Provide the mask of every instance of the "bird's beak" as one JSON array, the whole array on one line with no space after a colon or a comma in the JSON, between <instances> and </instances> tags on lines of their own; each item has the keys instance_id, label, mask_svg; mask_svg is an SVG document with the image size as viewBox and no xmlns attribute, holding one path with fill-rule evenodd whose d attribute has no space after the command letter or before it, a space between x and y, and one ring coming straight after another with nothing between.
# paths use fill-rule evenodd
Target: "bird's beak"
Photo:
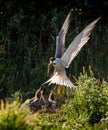
<instances>
[{"instance_id":1,"label":"bird's beak","mask_svg":"<svg viewBox=\"0 0 108 130\"><path fill-rule=\"evenodd\" d=\"M51 60L49 64L48 63L47 75L48 77L49 75L50 67L52 64Z\"/></svg>"}]
</instances>

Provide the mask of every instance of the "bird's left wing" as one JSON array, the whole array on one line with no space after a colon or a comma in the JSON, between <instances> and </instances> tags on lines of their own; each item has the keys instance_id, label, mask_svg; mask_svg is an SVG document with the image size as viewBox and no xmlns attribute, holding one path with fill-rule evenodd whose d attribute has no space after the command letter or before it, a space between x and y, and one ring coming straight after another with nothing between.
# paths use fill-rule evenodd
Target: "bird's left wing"
<instances>
[{"instance_id":1,"label":"bird's left wing","mask_svg":"<svg viewBox=\"0 0 108 130\"><path fill-rule=\"evenodd\" d=\"M71 11L70 11L65 20L63 25L62 26L62 27L57 37L56 38L56 47L55 58L61 58L61 57L63 54L65 50L65 37L68 30L70 19Z\"/></svg>"},{"instance_id":2,"label":"bird's left wing","mask_svg":"<svg viewBox=\"0 0 108 130\"><path fill-rule=\"evenodd\" d=\"M100 17L98 18L89 24L82 32L77 35L69 46L66 51L61 58L62 61L65 67L68 68L71 62L75 57L84 45L86 44L90 37L89 37L91 33L91 32L95 26L95 24L99 21Z\"/></svg>"}]
</instances>

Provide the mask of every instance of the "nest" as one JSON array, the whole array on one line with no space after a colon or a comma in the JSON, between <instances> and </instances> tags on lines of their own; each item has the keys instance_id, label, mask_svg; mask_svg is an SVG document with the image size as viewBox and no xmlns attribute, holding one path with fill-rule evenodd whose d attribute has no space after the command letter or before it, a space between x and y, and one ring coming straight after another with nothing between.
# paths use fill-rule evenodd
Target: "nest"
<instances>
[{"instance_id":1,"label":"nest","mask_svg":"<svg viewBox=\"0 0 108 130\"><path fill-rule=\"evenodd\" d=\"M39 109L45 108L47 111L54 112L56 111L58 107L58 103L55 99L54 94L51 92L48 96L48 98L45 98L43 92L45 92L41 89L43 88L39 88L36 92L34 97L33 98L29 100L29 106L31 110L36 111L41 110Z\"/></svg>"}]
</instances>

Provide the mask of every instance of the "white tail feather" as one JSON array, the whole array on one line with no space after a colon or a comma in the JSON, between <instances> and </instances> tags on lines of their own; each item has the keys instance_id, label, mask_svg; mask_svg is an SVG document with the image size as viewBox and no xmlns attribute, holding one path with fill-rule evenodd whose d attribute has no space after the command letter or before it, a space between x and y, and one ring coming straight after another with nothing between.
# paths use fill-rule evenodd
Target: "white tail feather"
<instances>
[{"instance_id":1,"label":"white tail feather","mask_svg":"<svg viewBox=\"0 0 108 130\"><path fill-rule=\"evenodd\" d=\"M49 83L49 85L52 84L54 84L66 86L71 88L71 87L75 88L75 86L69 79L66 75L65 73L61 73L61 74L56 73L48 80L43 84Z\"/></svg>"}]
</instances>

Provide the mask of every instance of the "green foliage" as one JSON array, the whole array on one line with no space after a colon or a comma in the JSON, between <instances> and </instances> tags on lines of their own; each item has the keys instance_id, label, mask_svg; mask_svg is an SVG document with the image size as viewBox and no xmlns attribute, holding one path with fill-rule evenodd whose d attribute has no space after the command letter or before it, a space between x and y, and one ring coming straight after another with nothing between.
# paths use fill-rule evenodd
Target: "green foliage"
<instances>
[{"instance_id":1,"label":"green foliage","mask_svg":"<svg viewBox=\"0 0 108 130\"><path fill-rule=\"evenodd\" d=\"M107 114L106 114L108 111L108 84L104 81L101 82L93 77L89 77L87 73L85 73L80 75L77 81L77 87L73 95L69 100L69 101L64 104L62 104L60 108L57 112L58 113L49 113L45 114L44 112L46 111L42 111L38 118L36 120L36 124L40 126L41 126L42 129L59 129L64 129L68 130L72 129L79 130L95 130L97 129L102 130L107 129ZM91 71L91 76L93 76L93 74Z\"/></svg>"},{"instance_id":2,"label":"green foliage","mask_svg":"<svg viewBox=\"0 0 108 130\"><path fill-rule=\"evenodd\" d=\"M0 71L0 98L8 97L16 91L20 90L25 98L33 96L35 90L39 88L44 81L49 78L46 75L48 62L50 57L54 56L55 50L55 46L56 36L57 36L66 16L70 9L69 5L59 10L56 6L55 8L50 8L48 12L42 8L38 10L36 2L24 3L13 0L9 2L5 1L1 1L3 4L3 9L0 13ZM77 77L82 70L82 66L86 67L88 72L88 66L91 65L96 78L103 78L107 80L108 67L107 63L108 55L107 56L108 48L108 39L107 35L108 33L107 24L105 23L105 19L101 19L92 33L92 34L88 43L83 47L81 51L72 63L69 69L67 70L70 78L72 78L73 75ZM77 3L78 8L72 8L72 15L69 30L66 37L66 48L70 44L73 39L91 20L85 19L85 13L81 7L81 2L76 1L73 5ZM51 2L49 5L53 3ZM103 2L107 4L107 2Z\"/></svg>"},{"instance_id":3,"label":"green foliage","mask_svg":"<svg viewBox=\"0 0 108 130\"><path fill-rule=\"evenodd\" d=\"M104 115L108 109L108 84L104 81L102 81L102 83L93 77L92 78L87 76L87 74L83 75L79 75L81 76L78 79L78 83L77 81L78 86L75 92L75 97L77 98L74 98L73 105L75 100L75 105L76 109L80 110L79 109L79 108L83 110L85 109L89 115L90 116L89 120L91 124L93 124L99 122L101 118L102 118L106 115Z\"/></svg>"},{"instance_id":4,"label":"green foliage","mask_svg":"<svg viewBox=\"0 0 108 130\"><path fill-rule=\"evenodd\" d=\"M108 117L108 84L104 81L100 82L100 81L93 77L93 75L92 71L90 72L91 76L85 72L83 73L85 74L80 74L76 83L76 90L72 92L72 93L71 97L67 91L70 89L66 89L68 99L67 102L63 103L61 97L61 104L59 108L54 112L49 112L44 108L39 111L35 113L31 113L29 109L27 101L23 103L20 103L21 100L18 100L23 97L19 98L20 92L18 92L13 95L12 94L12 99L8 99L9 101L10 102L6 102L5 107L3 103L1 103L0 116L0 130L10 129L33 130L46 130L50 129L52 130L56 129L58 130L62 129L67 130L95 130L103 130L107 129ZM63 93L55 93L55 96L60 95L58 96L63 97ZM60 98L59 101L56 102L60 102Z\"/></svg>"},{"instance_id":5,"label":"green foliage","mask_svg":"<svg viewBox=\"0 0 108 130\"><path fill-rule=\"evenodd\" d=\"M32 124L32 122L31 123L31 125L29 121L31 121L33 120L31 120L31 116L32 116L30 111L27 105L28 104L21 104L17 101L12 102L10 105L7 101L5 105L2 101L1 103L0 116L0 130L31 130L33 129Z\"/></svg>"},{"instance_id":6,"label":"green foliage","mask_svg":"<svg viewBox=\"0 0 108 130\"><path fill-rule=\"evenodd\" d=\"M1 103L0 114L0 130L15 129L25 129L23 130L30 129L36 130L47 129L56 129L60 130L61 129L94 130L103 130L107 129L108 121L108 115L106 114L108 111L108 84L102 79L108 80L108 64L107 66L108 60L108 35L107 20L107 16L104 11L98 10L96 16L97 18L101 13L102 18L96 26L92 34L88 43L82 49L78 56L75 58L70 67L67 71L69 75L70 79L74 76L79 78L76 83L77 87L75 91L71 94L67 88L60 86L59 85L58 89L54 88L53 90L56 98L60 103L60 107L56 113L47 113L43 110L35 115L31 114L31 113L27 105L20 103L22 97L18 94L21 92L24 100L34 95L35 90L40 87L43 82L48 78L46 75L47 69L47 65L50 57L54 56L55 50L55 39L58 34L64 20L71 7L72 9L72 14L69 31L66 37L66 47L70 44L72 40L91 20L86 19L86 13L82 8L83 6L81 1L76 1L64 6L60 3L61 8L59 9L53 6L53 2L44 2L43 7L46 5L49 7L47 11L45 8L40 8L39 3L31 2L27 2L23 3L24 1L21 2L13 0L11 1L1 1L2 6L0 13L0 99L3 99L9 97L6 104ZM82 66L85 66L87 73L82 74L78 77L79 73L82 72ZM64 90L66 91L68 100L64 105ZM108 2L105 1L101 3L106 7L108 6ZM90 71L89 66L91 64L94 74ZM91 76L89 78L88 74L89 72ZM50 88L47 87L48 92ZM96 79L101 79L101 83L99 80Z\"/></svg>"}]
</instances>

